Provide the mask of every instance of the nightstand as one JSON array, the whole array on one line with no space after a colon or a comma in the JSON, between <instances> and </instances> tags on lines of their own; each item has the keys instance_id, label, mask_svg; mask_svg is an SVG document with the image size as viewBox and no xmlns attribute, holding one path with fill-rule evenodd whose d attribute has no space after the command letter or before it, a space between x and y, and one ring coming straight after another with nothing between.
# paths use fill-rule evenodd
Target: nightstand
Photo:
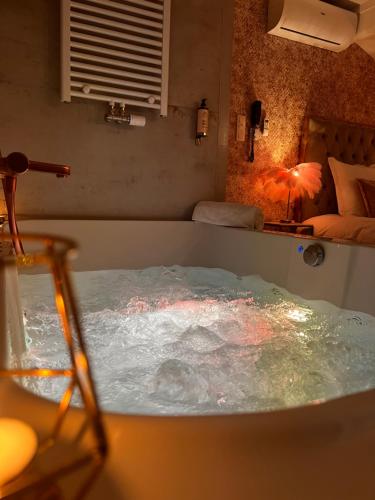
<instances>
[{"instance_id":1,"label":"nightstand","mask_svg":"<svg viewBox=\"0 0 375 500\"><path fill-rule=\"evenodd\" d=\"M294 222L269 221L264 223L264 231L280 232L284 233L308 235L313 235L313 226L306 224Z\"/></svg>"}]
</instances>

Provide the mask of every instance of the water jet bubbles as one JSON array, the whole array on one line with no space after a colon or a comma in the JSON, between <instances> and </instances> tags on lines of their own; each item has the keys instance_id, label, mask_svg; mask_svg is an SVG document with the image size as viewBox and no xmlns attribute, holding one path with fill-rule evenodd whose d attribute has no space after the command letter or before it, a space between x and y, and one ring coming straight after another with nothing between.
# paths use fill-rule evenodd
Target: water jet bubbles
<instances>
[{"instance_id":1,"label":"water jet bubbles","mask_svg":"<svg viewBox=\"0 0 375 500\"><path fill-rule=\"evenodd\" d=\"M218 336L213 332L207 328L202 326L197 326L188 328L184 333L182 337L182 342L184 347L196 351L205 353L213 351L224 345L224 341Z\"/></svg>"},{"instance_id":2,"label":"water jet bubbles","mask_svg":"<svg viewBox=\"0 0 375 500\"><path fill-rule=\"evenodd\" d=\"M348 317L347 321L356 325L357 326L362 326L363 324L362 318L359 316L353 316L349 318Z\"/></svg>"},{"instance_id":3,"label":"water jet bubbles","mask_svg":"<svg viewBox=\"0 0 375 500\"><path fill-rule=\"evenodd\" d=\"M375 318L361 313L345 311L323 301L307 301L257 276L239 277L225 270L174 266L134 270L117 270L74 273L83 315L83 328L103 410L126 413L163 414L202 414L264 411L318 402L375 387ZM50 366L63 367L68 358L53 300L50 278L44 275L20 275L21 291L26 317L27 352L23 360L24 366ZM66 388L66 381L59 379L51 381L30 379L25 384L31 391L52 398Z\"/></svg>"},{"instance_id":4,"label":"water jet bubbles","mask_svg":"<svg viewBox=\"0 0 375 500\"><path fill-rule=\"evenodd\" d=\"M155 376L155 394L161 398L171 402L196 403L202 403L208 401L208 383L199 373L196 369L187 363L174 359L165 361L161 364Z\"/></svg>"},{"instance_id":5,"label":"water jet bubbles","mask_svg":"<svg viewBox=\"0 0 375 500\"><path fill-rule=\"evenodd\" d=\"M286 316L290 319L297 322L307 322L310 318L312 314L313 313L309 310L301 308L293 308L295 309L291 309L287 312Z\"/></svg>"}]
</instances>

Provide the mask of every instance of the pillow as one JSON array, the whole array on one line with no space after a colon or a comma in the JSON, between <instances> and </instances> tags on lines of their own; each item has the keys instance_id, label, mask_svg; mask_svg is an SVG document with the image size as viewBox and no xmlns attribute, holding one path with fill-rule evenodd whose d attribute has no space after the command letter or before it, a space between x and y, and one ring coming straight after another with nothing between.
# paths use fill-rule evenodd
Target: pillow
<instances>
[{"instance_id":1,"label":"pillow","mask_svg":"<svg viewBox=\"0 0 375 500\"><path fill-rule=\"evenodd\" d=\"M357 181L365 208L367 212L367 217L375 218L375 181L368 180L362 179L357 179Z\"/></svg>"},{"instance_id":2,"label":"pillow","mask_svg":"<svg viewBox=\"0 0 375 500\"><path fill-rule=\"evenodd\" d=\"M340 215L350 215L367 217L367 213L360 191L357 181L359 179L375 181L375 165L368 166L347 164L339 161L331 157L328 160L333 177L335 185L338 207L338 211Z\"/></svg>"}]
</instances>

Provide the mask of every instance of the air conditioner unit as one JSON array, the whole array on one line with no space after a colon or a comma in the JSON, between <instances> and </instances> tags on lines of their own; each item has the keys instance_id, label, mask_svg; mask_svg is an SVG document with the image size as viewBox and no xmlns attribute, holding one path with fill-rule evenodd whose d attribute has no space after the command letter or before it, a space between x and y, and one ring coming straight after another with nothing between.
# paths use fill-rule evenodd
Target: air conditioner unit
<instances>
[{"instance_id":1,"label":"air conditioner unit","mask_svg":"<svg viewBox=\"0 0 375 500\"><path fill-rule=\"evenodd\" d=\"M357 31L358 23L358 14L354 12L341 8L321 0L269 0L268 25L268 33L274 35L298 42L337 52L344 50L353 43Z\"/></svg>"},{"instance_id":2,"label":"air conditioner unit","mask_svg":"<svg viewBox=\"0 0 375 500\"><path fill-rule=\"evenodd\" d=\"M355 42L362 47L365 51L375 59L375 5L371 4L371 6L366 9L360 14L360 18L359 25Z\"/></svg>"}]
</instances>

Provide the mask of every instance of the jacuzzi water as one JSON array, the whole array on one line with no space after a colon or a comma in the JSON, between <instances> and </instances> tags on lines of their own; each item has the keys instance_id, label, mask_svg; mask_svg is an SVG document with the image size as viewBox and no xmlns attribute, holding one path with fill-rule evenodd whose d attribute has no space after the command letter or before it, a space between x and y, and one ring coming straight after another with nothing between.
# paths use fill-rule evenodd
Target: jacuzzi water
<instances>
[{"instance_id":1,"label":"jacuzzi water","mask_svg":"<svg viewBox=\"0 0 375 500\"><path fill-rule=\"evenodd\" d=\"M74 278L80 300L86 340L101 403L104 410L125 413L162 414L198 414L252 412L276 409L319 402L375 387L375 318L365 314L343 310L325 302L304 300L256 276L241 277L220 269L174 267L153 267L139 271L119 270L75 273ZM51 277L46 275L21 276L21 287L29 349L23 360L24 366L66 367L69 362L53 300ZM26 379L26 386L39 394L57 399L67 385L67 380L61 379Z\"/></svg>"}]
</instances>

